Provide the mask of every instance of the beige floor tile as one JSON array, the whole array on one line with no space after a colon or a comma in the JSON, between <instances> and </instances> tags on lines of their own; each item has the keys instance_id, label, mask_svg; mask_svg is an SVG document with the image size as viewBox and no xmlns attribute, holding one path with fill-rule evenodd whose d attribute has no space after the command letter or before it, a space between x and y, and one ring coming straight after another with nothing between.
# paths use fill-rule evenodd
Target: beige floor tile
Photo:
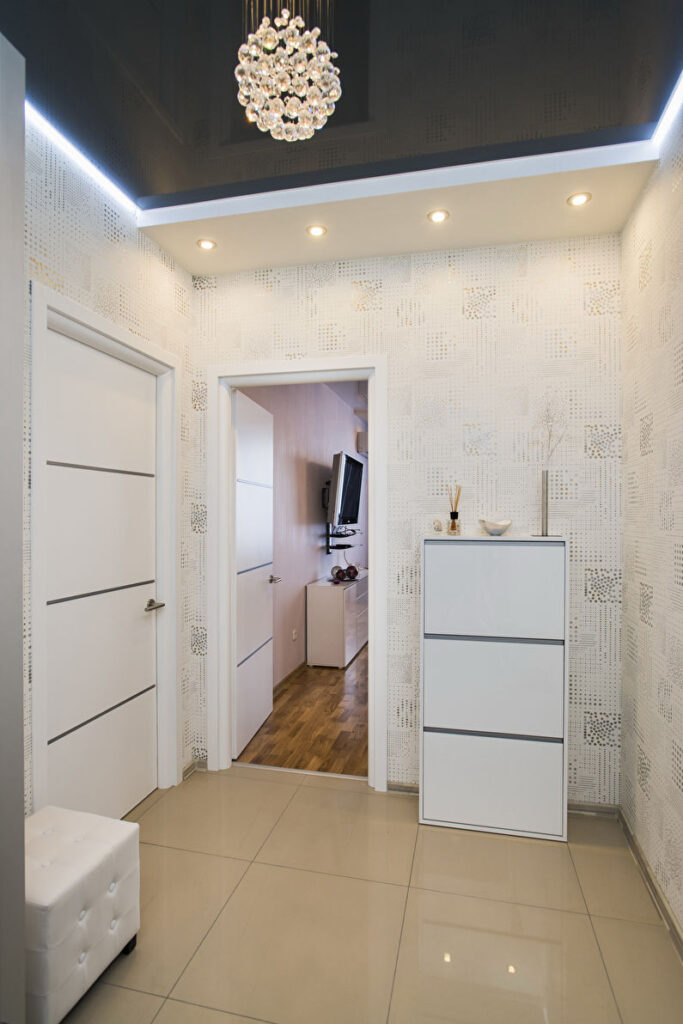
<instances>
[{"instance_id":1,"label":"beige floor tile","mask_svg":"<svg viewBox=\"0 0 683 1024\"><path fill-rule=\"evenodd\" d=\"M649 923L660 923L661 919L648 891L639 868L628 847L603 847L572 843L570 851L590 914Z\"/></svg>"},{"instance_id":2,"label":"beige floor tile","mask_svg":"<svg viewBox=\"0 0 683 1024\"><path fill-rule=\"evenodd\" d=\"M404 885L408 885L417 829L417 798L387 794L365 794L352 791L322 788L301 787L258 854L257 861Z\"/></svg>"},{"instance_id":3,"label":"beige floor tile","mask_svg":"<svg viewBox=\"0 0 683 1024\"><path fill-rule=\"evenodd\" d=\"M263 782L269 782L300 787L303 778L303 774L293 771L281 770L245 764L233 763L230 768L216 773L221 776L226 776L230 778L243 778Z\"/></svg>"},{"instance_id":4,"label":"beige floor tile","mask_svg":"<svg viewBox=\"0 0 683 1024\"><path fill-rule=\"evenodd\" d=\"M416 851L411 884L420 888L493 899L583 913L587 911L569 851L564 843L512 837L467 831L421 826Z\"/></svg>"},{"instance_id":5,"label":"beige floor tile","mask_svg":"<svg viewBox=\"0 0 683 1024\"><path fill-rule=\"evenodd\" d=\"M247 862L159 847L141 845L141 925L136 949L128 956L119 956L106 973L106 981L148 992L167 995L247 868Z\"/></svg>"},{"instance_id":6,"label":"beige floor tile","mask_svg":"<svg viewBox=\"0 0 683 1024\"><path fill-rule=\"evenodd\" d=\"M614 1024L620 1020L589 919L585 915L410 889L389 1020L393 1024L446 1024Z\"/></svg>"},{"instance_id":7,"label":"beige floor tile","mask_svg":"<svg viewBox=\"0 0 683 1024\"><path fill-rule=\"evenodd\" d=\"M265 1024L252 1017L247 1018L191 1004L168 1000L155 1020L155 1024Z\"/></svg>"},{"instance_id":8,"label":"beige floor tile","mask_svg":"<svg viewBox=\"0 0 683 1024\"><path fill-rule=\"evenodd\" d=\"M588 845L592 847L621 848L628 847L626 837L618 820L607 816L572 813L568 815L568 839L570 844Z\"/></svg>"},{"instance_id":9,"label":"beige floor tile","mask_svg":"<svg viewBox=\"0 0 683 1024\"><path fill-rule=\"evenodd\" d=\"M122 988L98 981L64 1019L63 1024L136 1024L151 1024L163 1002L159 997Z\"/></svg>"},{"instance_id":10,"label":"beige floor tile","mask_svg":"<svg viewBox=\"0 0 683 1024\"><path fill-rule=\"evenodd\" d=\"M162 790L156 789L150 794L126 815L124 820L131 821L139 821L142 815L158 802L170 790Z\"/></svg>"},{"instance_id":11,"label":"beige floor tile","mask_svg":"<svg viewBox=\"0 0 683 1024\"><path fill-rule=\"evenodd\" d=\"M316 788L347 790L347 792L374 793L374 791L368 784L366 779L357 778L339 777L321 772L319 773L302 775L302 786Z\"/></svg>"},{"instance_id":12,"label":"beige floor tile","mask_svg":"<svg viewBox=\"0 0 683 1024\"><path fill-rule=\"evenodd\" d=\"M595 917L593 923L624 1024L679 1024L683 1018L683 967L668 932L663 925L647 925Z\"/></svg>"},{"instance_id":13,"label":"beige floor tile","mask_svg":"<svg viewBox=\"0 0 683 1024\"><path fill-rule=\"evenodd\" d=\"M145 814L141 822L141 841L183 849L238 858L252 859L298 787L211 774L198 773L171 791Z\"/></svg>"},{"instance_id":14,"label":"beige floor tile","mask_svg":"<svg viewBox=\"0 0 683 1024\"><path fill-rule=\"evenodd\" d=\"M173 997L281 1024L378 1024L386 1019L406 893L403 887L258 864L253 864L173 991Z\"/></svg>"}]
</instances>

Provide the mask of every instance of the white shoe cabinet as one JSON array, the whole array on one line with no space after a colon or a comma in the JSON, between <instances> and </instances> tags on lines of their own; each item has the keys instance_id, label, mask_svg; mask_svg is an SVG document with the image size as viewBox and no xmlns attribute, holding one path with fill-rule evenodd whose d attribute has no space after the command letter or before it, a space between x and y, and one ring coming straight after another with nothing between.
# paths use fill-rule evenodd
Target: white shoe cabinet
<instances>
[{"instance_id":1,"label":"white shoe cabinet","mask_svg":"<svg viewBox=\"0 0 683 1024\"><path fill-rule=\"evenodd\" d=\"M430 537L423 542L422 726L421 739L420 817L422 823L566 841L567 740L567 542L561 538Z\"/></svg>"}]
</instances>

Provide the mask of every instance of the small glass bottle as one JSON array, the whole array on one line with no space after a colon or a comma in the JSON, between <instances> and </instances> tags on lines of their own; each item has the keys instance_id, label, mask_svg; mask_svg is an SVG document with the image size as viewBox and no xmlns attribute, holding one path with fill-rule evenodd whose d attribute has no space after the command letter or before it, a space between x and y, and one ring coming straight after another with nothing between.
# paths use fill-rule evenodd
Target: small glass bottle
<instances>
[{"instance_id":1,"label":"small glass bottle","mask_svg":"<svg viewBox=\"0 0 683 1024\"><path fill-rule=\"evenodd\" d=\"M457 536L461 535L461 525L459 519L459 513L456 511L450 511L450 520L448 526L448 535Z\"/></svg>"}]
</instances>

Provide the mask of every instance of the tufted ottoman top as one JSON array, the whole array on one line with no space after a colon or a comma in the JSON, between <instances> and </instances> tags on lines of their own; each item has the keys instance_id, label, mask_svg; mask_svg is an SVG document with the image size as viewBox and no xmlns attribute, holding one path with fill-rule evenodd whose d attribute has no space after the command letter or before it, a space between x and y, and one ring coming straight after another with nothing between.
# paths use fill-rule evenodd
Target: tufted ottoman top
<instances>
[{"instance_id":1,"label":"tufted ottoman top","mask_svg":"<svg viewBox=\"0 0 683 1024\"><path fill-rule=\"evenodd\" d=\"M25 821L26 850L26 943L29 948L49 947L60 941L67 930L106 894L115 903L117 890L132 872L138 870L138 825L87 813L46 806Z\"/></svg>"}]
</instances>

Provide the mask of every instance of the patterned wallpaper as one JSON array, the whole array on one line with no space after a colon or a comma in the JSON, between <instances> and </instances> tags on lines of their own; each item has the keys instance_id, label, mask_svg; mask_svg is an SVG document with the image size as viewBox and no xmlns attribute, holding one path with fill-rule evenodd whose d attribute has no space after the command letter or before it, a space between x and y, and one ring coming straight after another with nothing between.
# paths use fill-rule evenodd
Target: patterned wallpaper
<instances>
[{"instance_id":1,"label":"patterned wallpaper","mask_svg":"<svg viewBox=\"0 0 683 1024\"><path fill-rule=\"evenodd\" d=\"M188 277L89 181L31 129L27 147L27 273L138 334L182 355L187 384L181 399L183 498L180 534L182 567L180 659L185 763L205 755L205 661L206 647L205 536L207 515L205 493L206 383L201 367L220 360L296 359L317 354L387 353L389 369L389 779L395 783L417 782L419 542L435 516L446 516L445 483L461 481L464 529L475 529L478 516L507 512L519 533L538 527L541 451L537 420L546 395L567 413L568 432L551 465L551 528L571 541L570 796L573 800L613 803L618 800L620 681L620 334L619 237L609 236L345 262L237 274L218 279ZM30 762L30 669L26 684L27 766ZM27 491L26 548L28 561L28 459L31 440L27 429L26 466Z\"/></svg>"},{"instance_id":2,"label":"patterned wallpaper","mask_svg":"<svg viewBox=\"0 0 683 1024\"><path fill-rule=\"evenodd\" d=\"M389 780L396 783L413 784L418 778L419 542L435 517L446 517L445 484L462 482L461 516L466 531L477 530L477 517L503 512L513 519L516 532L533 532L539 525L541 450L537 421L547 395L567 414L568 432L551 464L551 528L571 541L570 799L581 801L617 803L619 766L620 504L619 350L620 346L620 244L617 235L580 239L332 263L196 279L197 358L206 365L224 360L297 359L314 355L386 353L389 370L389 722Z\"/></svg>"},{"instance_id":3,"label":"patterned wallpaper","mask_svg":"<svg viewBox=\"0 0 683 1024\"><path fill-rule=\"evenodd\" d=\"M625 815L647 858L657 880L679 921L683 923L683 289L683 111L670 135L660 166L623 233L623 408L624 440L623 749L621 797Z\"/></svg>"}]
</instances>

